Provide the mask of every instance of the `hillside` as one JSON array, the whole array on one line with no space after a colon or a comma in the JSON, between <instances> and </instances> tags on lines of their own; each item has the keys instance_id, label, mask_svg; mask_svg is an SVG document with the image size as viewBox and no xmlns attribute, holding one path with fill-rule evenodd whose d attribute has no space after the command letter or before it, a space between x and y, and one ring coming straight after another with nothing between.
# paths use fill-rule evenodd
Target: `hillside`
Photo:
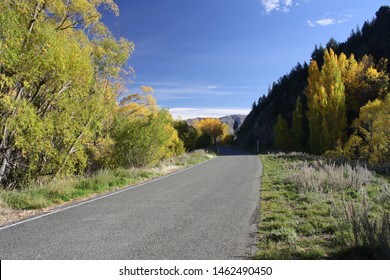
<instances>
[{"instance_id":1,"label":"hillside","mask_svg":"<svg viewBox=\"0 0 390 280\"><path fill-rule=\"evenodd\" d=\"M228 115L230 116L225 116L218 119L223 123L227 124L229 127L229 133L233 135L234 131L240 128L244 121L247 116L245 115ZM202 119L203 118L195 118L186 120L185 121L187 124L192 126L195 121L198 121Z\"/></svg>"},{"instance_id":2,"label":"hillside","mask_svg":"<svg viewBox=\"0 0 390 280\"><path fill-rule=\"evenodd\" d=\"M261 146L267 148L274 146L274 137L273 127L279 115L286 120L289 127L291 127L292 121L292 113L294 109L297 98L300 97L304 111L307 111L307 101L303 91L307 85L308 71L309 65L305 61L303 64L299 63L293 68L289 74L283 76L276 82L274 82L267 96L262 96L249 114L240 128L238 142L240 146L253 146L258 139ZM331 38L325 49L332 48L336 54L344 53L348 56L353 53L358 61L365 55L371 55L375 63L379 64L381 58L385 58L390 59L390 7L384 6L377 11L376 16L372 21L366 21L361 29L353 30L349 38L344 43L339 43ZM317 61L319 66L322 66L325 48L321 46L315 46L311 59ZM306 133L308 130L308 125L306 120L303 125ZM390 67L387 63L387 72L389 73Z\"/></svg>"}]
</instances>

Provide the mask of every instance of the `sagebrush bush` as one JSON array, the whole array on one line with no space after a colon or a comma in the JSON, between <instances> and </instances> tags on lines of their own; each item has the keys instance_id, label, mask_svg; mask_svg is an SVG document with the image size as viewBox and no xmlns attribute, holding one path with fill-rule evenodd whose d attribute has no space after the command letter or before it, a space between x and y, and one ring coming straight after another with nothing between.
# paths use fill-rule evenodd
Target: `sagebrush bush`
<instances>
[{"instance_id":1,"label":"sagebrush bush","mask_svg":"<svg viewBox=\"0 0 390 280\"><path fill-rule=\"evenodd\" d=\"M332 208L331 214L335 219L338 227L335 231L335 240L341 247L364 252L364 256L360 253L356 252L352 254L361 254L355 257L371 258L377 258L390 257L390 189L387 182L382 179L378 179L366 166L362 166L358 164L352 165L347 163L337 164L333 161L327 161L321 159L309 161L300 161L290 164L285 163L285 168L289 171L285 178L286 183L290 183L294 185L300 196L305 197L310 194L320 197L323 195L330 197L334 201ZM372 197L368 196L370 186L375 186L378 190L378 194Z\"/></svg>"},{"instance_id":2,"label":"sagebrush bush","mask_svg":"<svg viewBox=\"0 0 390 280\"><path fill-rule=\"evenodd\" d=\"M390 213L384 210L379 213L373 214L372 209L365 195L363 198L361 202L344 202L342 206L337 207L335 211L337 213L339 229L341 229L339 235L337 236L337 240L343 247L347 248L360 249L364 251L364 257L375 258L390 258Z\"/></svg>"},{"instance_id":3,"label":"sagebrush bush","mask_svg":"<svg viewBox=\"0 0 390 280\"><path fill-rule=\"evenodd\" d=\"M294 164L290 167L288 167L289 172L286 177L287 182L292 183L297 186L299 193L314 192L328 193L329 192L336 191L348 188L351 188L355 190L361 190L362 187L372 182L374 177L373 174L367 167L358 165L354 167L348 164L337 165L333 162L326 162L322 160L317 160L319 161L309 162L305 161Z\"/></svg>"},{"instance_id":4,"label":"sagebrush bush","mask_svg":"<svg viewBox=\"0 0 390 280\"><path fill-rule=\"evenodd\" d=\"M264 166L262 180L262 196L259 229L259 250L255 258L262 259L390 259L390 190L388 178L379 175L359 163L340 160L336 161L299 153L281 153L260 156Z\"/></svg>"}]
</instances>

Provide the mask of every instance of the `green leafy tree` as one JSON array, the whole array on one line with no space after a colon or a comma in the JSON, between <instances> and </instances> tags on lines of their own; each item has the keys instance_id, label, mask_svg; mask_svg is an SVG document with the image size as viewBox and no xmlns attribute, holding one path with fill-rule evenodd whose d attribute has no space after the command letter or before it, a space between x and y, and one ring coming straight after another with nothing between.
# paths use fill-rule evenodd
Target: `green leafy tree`
<instances>
[{"instance_id":1,"label":"green leafy tree","mask_svg":"<svg viewBox=\"0 0 390 280\"><path fill-rule=\"evenodd\" d=\"M111 117L110 109L115 107L118 87L123 84L119 75L126 72L124 67L128 57L133 49L133 44L124 39L117 40L112 37L109 31L100 20L101 16L99 7L104 6L116 14L119 10L112 0L38 1L25 0L17 1L4 0L0 2L0 118L0 182L10 187L27 180L43 176L59 176L63 174L83 173L88 164L88 149L98 141Z\"/></svg>"},{"instance_id":2,"label":"green leafy tree","mask_svg":"<svg viewBox=\"0 0 390 280\"><path fill-rule=\"evenodd\" d=\"M162 109L155 113L151 113L145 116L138 115L123 119L115 128L113 132L114 144L114 162L117 166L126 167L142 167L157 164L160 160L184 153L184 149L183 144L178 137L177 131L173 127L173 121L171 116L167 110Z\"/></svg>"},{"instance_id":3,"label":"green leafy tree","mask_svg":"<svg viewBox=\"0 0 390 280\"><path fill-rule=\"evenodd\" d=\"M304 117L302 105L299 96L296 101L292 119L292 127L293 145L295 150L298 151L302 151L304 147L304 134L303 123Z\"/></svg>"},{"instance_id":4,"label":"green leafy tree","mask_svg":"<svg viewBox=\"0 0 390 280\"><path fill-rule=\"evenodd\" d=\"M174 122L174 126L178 133L179 138L183 141L185 149L188 151L196 150L197 146L197 142L200 136L200 132L197 130L192 126L188 125L185 121L181 120L180 121L176 121Z\"/></svg>"},{"instance_id":5,"label":"green leafy tree","mask_svg":"<svg viewBox=\"0 0 390 280\"><path fill-rule=\"evenodd\" d=\"M275 142L275 146L280 149L285 150L287 150L291 148L291 137L289 129L286 120L279 115L276 122L274 126Z\"/></svg>"}]
</instances>

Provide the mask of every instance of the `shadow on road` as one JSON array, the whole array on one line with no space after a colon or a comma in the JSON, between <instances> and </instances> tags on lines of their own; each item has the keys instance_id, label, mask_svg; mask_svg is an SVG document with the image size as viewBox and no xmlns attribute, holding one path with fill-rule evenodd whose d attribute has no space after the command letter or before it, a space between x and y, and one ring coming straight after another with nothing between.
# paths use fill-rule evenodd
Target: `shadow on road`
<instances>
[{"instance_id":1,"label":"shadow on road","mask_svg":"<svg viewBox=\"0 0 390 280\"><path fill-rule=\"evenodd\" d=\"M215 151L217 152L218 156L236 156L251 155L255 155L257 154L248 151L242 150L238 148L229 146L223 146L221 147L217 147Z\"/></svg>"}]
</instances>

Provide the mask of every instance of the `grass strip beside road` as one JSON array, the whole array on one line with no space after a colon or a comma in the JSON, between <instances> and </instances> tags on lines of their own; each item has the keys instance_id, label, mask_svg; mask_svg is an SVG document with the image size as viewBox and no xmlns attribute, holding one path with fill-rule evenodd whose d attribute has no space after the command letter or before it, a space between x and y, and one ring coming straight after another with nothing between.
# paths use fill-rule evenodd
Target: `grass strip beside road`
<instances>
[{"instance_id":1,"label":"grass strip beside road","mask_svg":"<svg viewBox=\"0 0 390 280\"><path fill-rule=\"evenodd\" d=\"M260 208L259 235L258 251L256 255L256 259L390 259L390 195L389 180L376 174L364 167L358 165L352 166L347 163L337 163L304 154L292 153L294 154L275 154L261 155L261 160L263 164L262 189Z\"/></svg>"},{"instance_id":2,"label":"grass strip beside road","mask_svg":"<svg viewBox=\"0 0 390 280\"><path fill-rule=\"evenodd\" d=\"M176 157L172 159L161 162L158 166L151 168L139 168L106 170L102 170L90 176L71 177L62 179L56 179L46 183L40 183L36 182L17 190L0 190L0 225L8 223L18 219L23 218L49 210L54 207L57 207L72 202L79 201L110 192L115 191L128 186L137 184L163 176L167 175L171 173L203 162L214 156L201 150L193 152Z\"/></svg>"}]
</instances>

